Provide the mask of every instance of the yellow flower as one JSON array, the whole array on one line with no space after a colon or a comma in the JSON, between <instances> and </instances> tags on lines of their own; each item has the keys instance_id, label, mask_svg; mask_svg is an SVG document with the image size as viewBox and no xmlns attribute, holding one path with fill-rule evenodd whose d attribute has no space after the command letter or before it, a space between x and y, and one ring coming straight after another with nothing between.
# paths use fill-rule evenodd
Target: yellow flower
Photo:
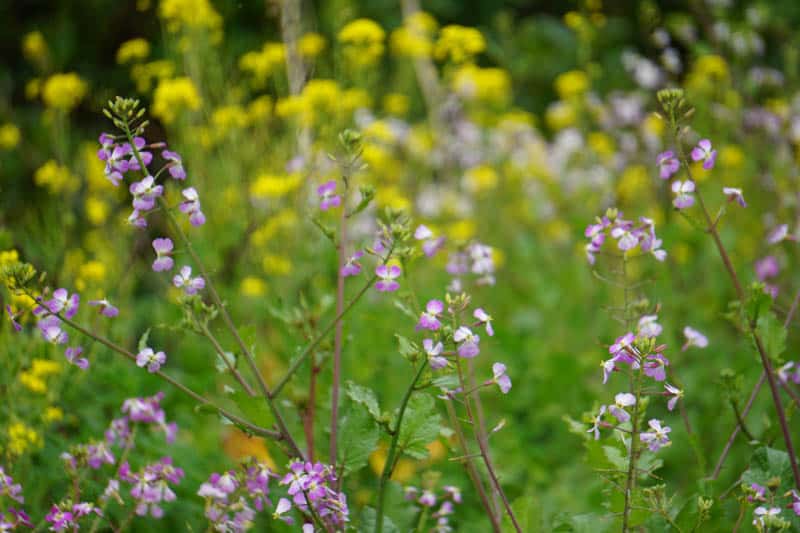
<instances>
[{"instance_id":1,"label":"yellow flower","mask_svg":"<svg viewBox=\"0 0 800 533\"><path fill-rule=\"evenodd\" d=\"M250 239L252 244L258 247L263 246L276 236L282 230L293 227L297 221L297 216L293 210L289 209L283 209L270 218L251 235Z\"/></svg>"},{"instance_id":2,"label":"yellow flower","mask_svg":"<svg viewBox=\"0 0 800 533\"><path fill-rule=\"evenodd\" d=\"M272 112L273 104L272 98L267 95L263 95L258 97L249 103L247 109L247 114L250 124L256 124L264 121L269 118Z\"/></svg>"},{"instance_id":3,"label":"yellow flower","mask_svg":"<svg viewBox=\"0 0 800 533\"><path fill-rule=\"evenodd\" d=\"M372 20L364 18L360 18L349 23L342 28L338 35L338 41L345 45L345 55L354 66L362 67L374 64L382 56L384 49L385 32L382 27Z\"/></svg>"},{"instance_id":4,"label":"yellow flower","mask_svg":"<svg viewBox=\"0 0 800 533\"><path fill-rule=\"evenodd\" d=\"M403 26L393 31L390 38L390 42L393 53L399 56L416 57L429 57L433 49L433 36L438 27L436 20L426 12L418 11L404 20Z\"/></svg>"},{"instance_id":5,"label":"yellow flower","mask_svg":"<svg viewBox=\"0 0 800 533\"><path fill-rule=\"evenodd\" d=\"M121 64L125 64L129 62L140 61L146 59L150 53L150 46L147 40L140 38L135 38L122 43L117 51L116 58L117 63Z\"/></svg>"},{"instance_id":6,"label":"yellow flower","mask_svg":"<svg viewBox=\"0 0 800 533\"><path fill-rule=\"evenodd\" d=\"M136 85L137 91L144 93L149 92L153 85L153 82L163 80L172 77L175 71L175 66L171 61L165 60L160 60L147 63L133 65L131 69L131 77Z\"/></svg>"},{"instance_id":7,"label":"yellow flower","mask_svg":"<svg viewBox=\"0 0 800 533\"><path fill-rule=\"evenodd\" d=\"M412 203L406 198L398 187L393 185L391 186L378 188L376 192L375 199L376 205L379 207L390 207L396 209L409 209Z\"/></svg>"},{"instance_id":8,"label":"yellow flower","mask_svg":"<svg viewBox=\"0 0 800 533\"><path fill-rule=\"evenodd\" d=\"M17 249L12 249L10 250L0 251L0 268L11 265L16 264L19 260L19 255Z\"/></svg>"},{"instance_id":9,"label":"yellow flower","mask_svg":"<svg viewBox=\"0 0 800 533\"><path fill-rule=\"evenodd\" d=\"M566 102L558 101L550 105L545 112L545 120L548 126L555 132L573 125L576 123L578 117L576 111L573 106Z\"/></svg>"},{"instance_id":10,"label":"yellow flower","mask_svg":"<svg viewBox=\"0 0 800 533\"><path fill-rule=\"evenodd\" d=\"M200 108L202 101L195 86L190 78L186 77L177 78L160 81L154 93L152 111L153 115L158 117L168 124L172 123L182 111L187 109L192 111L196 111Z\"/></svg>"},{"instance_id":11,"label":"yellow flower","mask_svg":"<svg viewBox=\"0 0 800 533\"><path fill-rule=\"evenodd\" d=\"M242 279L240 286L240 290L241 294L247 297L259 297L265 295L267 288L266 283L260 278L253 276L247 276Z\"/></svg>"},{"instance_id":12,"label":"yellow flower","mask_svg":"<svg viewBox=\"0 0 800 533\"><path fill-rule=\"evenodd\" d=\"M292 262L288 258L278 255L268 254L263 257L262 264L265 273L276 276L284 276L292 272Z\"/></svg>"},{"instance_id":13,"label":"yellow flower","mask_svg":"<svg viewBox=\"0 0 800 533\"><path fill-rule=\"evenodd\" d=\"M96 226L102 225L107 220L110 210L110 206L103 199L96 196L88 196L85 201L84 206L86 215L90 223Z\"/></svg>"},{"instance_id":14,"label":"yellow flower","mask_svg":"<svg viewBox=\"0 0 800 533\"><path fill-rule=\"evenodd\" d=\"M96 260L91 260L80 266L79 277L87 281L99 282L105 279L107 273L107 269L104 263Z\"/></svg>"},{"instance_id":15,"label":"yellow flower","mask_svg":"<svg viewBox=\"0 0 800 533\"><path fill-rule=\"evenodd\" d=\"M326 46L326 41L324 37L318 33L312 32L302 35L298 42L298 48L301 55L306 58L310 59L314 58L323 52Z\"/></svg>"},{"instance_id":16,"label":"yellow flower","mask_svg":"<svg viewBox=\"0 0 800 533\"><path fill-rule=\"evenodd\" d=\"M457 25L449 25L442 28L438 41L436 43L434 53L435 57L440 60L450 60L455 63L461 63L472 60L474 56L484 51L486 47L486 44L483 36L478 29Z\"/></svg>"},{"instance_id":17,"label":"yellow flower","mask_svg":"<svg viewBox=\"0 0 800 533\"><path fill-rule=\"evenodd\" d=\"M458 69L452 83L454 91L466 99L489 103L503 104L509 102L511 95L511 79L506 71L498 68L482 68L469 64Z\"/></svg>"},{"instance_id":18,"label":"yellow flower","mask_svg":"<svg viewBox=\"0 0 800 533\"><path fill-rule=\"evenodd\" d=\"M255 198L259 199L272 198L280 198L288 194L298 188L301 182L301 175L296 173L288 175L276 175L268 173L261 173L250 186L250 195Z\"/></svg>"},{"instance_id":19,"label":"yellow flower","mask_svg":"<svg viewBox=\"0 0 800 533\"><path fill-rule=\"evenodd\" d=\"M617 185L617 193L623 201L629 202L642 197L644 193L653 186L653 181L646 167L642 165L632 165L624 171Z\"/></svg>"},{"instance_id":20,"label":"yellow flower","mask_svg":"<svg viewBox=\"0 0 800 533\"><path fill-rule=\"evenodd\" d=\"M64 111L68 111L77 106L86 95L88 91L88 85L75 73L65 73L63 74L56 74L50 77L46 80L42 89L42 98L44 102L48 107Z\"/></svg>"},{"instance_id":21,"label":"yellow flower","mask_svg":"<svg viewBox=\"0 0 800 533\"><path fill-rule=\"evenodd\" d=\"M70 171L67 167L60 165L54 160L49 160L34 173L34 182L41 187L47 187L52 194L58 194L65 191L69 192L77 189L79 185L79 181Z\"/></svg>"},{"instance_id":22,"label":"yellow flower","mask_svg":"<svg viewBox=\"0 0 800 533\"><path fill-rule=\"evenodd\" d=\"M38 98L40 94L41 90L41 78L33 78L25 84L25 91L24 89L26 99L30 100L34 100Z\"/></svg>"},{"instance_id":23,"label":"yellow flower","mask_svg":"<svg viewBox=\"0 0 800 533\"><path fill-rule=\"evenodd\" d=\"M593 132L588 135L587 142L590 148L603 160L609 160L615 154L615 146L612 138L604 132Z\"/></svg>"},{"instance_id":24,"label":"yellow flower","mask_svg":"<svg viewBox=\"0 0 800 533\"><path fill-rule=\"evenodd\" d=\"M341 110L346 116L359 109L369 109L372 103L372 99L369 93L363 89L358 88L346 89L342 94L340 102Z\"/></svg>"},{"instance_id":25,"label":"yellow flower","mask_svg":"<svg viewBox=\"0 0 800 533\"><path fill-rule=\"evenodd\" d=\"M42 419L47 423L55 422L63 420L63 411L59 407L49 406L44 409L45 410L42 415Z\"/></svg>"},{"instance_id":26,"label":"yellow flower","mask_svg":"<svg viewBox=\"0 0 800 533\"><path fill-rule=\"evenodd\" d=\"M31 373L37 377L44 378L60 373L61 369L61 363L47 359L37 358L32 361L31 369Z\"/></svg>"},{"instance_id":27,"label":"yellow flower","mask_svg":"<svg viewBox=\"0 0 800 533\"><path fill-rule=\"evenodd\" d=\"M19 373L18 380L23 386L35 394L44 394L47 390L47 386L44 380L30 372L23 371Z\"/></svg>"},{"instance_id":28,"label":"yellow flower","mask_svg":"<svg viewBox=\"0 0 800 533\"><path fill-rule=\"evenodd\" d=\"M730 81L730 73L725 59L718 55L710 54L699 57L693 64L685 82L688 89L694 91L707 93L711 93L727 86Z\"/></svg>"},{"instance_id":29,"label":"yellow flower","mask_svg":"<svg viewBox=\"0 0 800 533\"><path fill-rule=\"evenodd\" d=\"M8 150L15 148L18 144L21 136L19 128L15 125L10 123L7 123L0 126L0 148Z\"/></svg>"},{"instance_id":30,"label":"yellow flower","mask_svg":"<svg viewBox=\"0 0 800 533\"><path fill-rule=\"evenodd\" d=\"M720 164L723 168L732 170L741 169L745 160L744 152L736 145L730 144L722 147L719 151L719 158Z\"/></svg>"},{"instance_id":31,"label":"yellow flower","mask_svg":"<svg viewBox=\"0 0 800 533\"><path fill-rule=\"evenodd\" d=\"M248 115L243 107L236 105L229 105L219 107L212 112L211 119L214 134L221 138L225 137L232 131L245 128L248 124Z\"/></svg>"},{"instance_id":32,"label":"yellow flower","mask_svg":"<svg viewBox=\"0 0 800 533\"><path fill-rule=\"evenodd\" d=\"M488 165L479 165L466 171L464 178L464 183L467 190L473 193L479 193L496 188L498 181L498 176L494 168Z\"/></svg>"},{"instance_id":33,"label":"yellow flower","mask_svg":"<svg viewBox=\"0 0 800 533\"><path fill-rule=\"evenodd\" d=\"M167 30L174 33L184 29L192 30L199 29L211 31L213 40L221 39L222 18L217 12L209 0L161 0L159 7L159 16L167 21Z\"/></svg>"},{"instance_id":34,"label":"yellow flower","mask_svg":"<svg viewBox=\"0 0 800 533\"><path fill-rule=\"evenodd\" d=\"M30 61L41 64L45 61L48 55L48 47L43 35L40 31L34 31L27 34L23 37L22 44L23 55Z\"/></svg>"},{"instance_id":35,"label":"yellow flower","mask_svg":"<svg viewBox=\"0 0 800 533\"><path fill-rule=\"evenodd\" d=\"M81 149L82 161L84 166L83 171L86 176L86 181L90 192L111 191L115 189L113 185L105 175L104 168L104 163L98 159L96 144L87 142L82 145Z\"/></svg>"},{"instance_id":36,"label":"yellow flower","mask_svg":"<svg viewBox=\"0 0 800 533\"><path fill-rule=\"evenodd\" d=\"M8 430L9 441L8 448L12 455L20 455L30 450L39 448L43 446L43 441L41 436L32 428L21 422L15 422L9 425Z\"/></svg>"},{"instance_id":37,"label":"yellow flower","mask_svg":"<svg viewBox=\"0 0 800 533\"><path fill-rule=\"evenodd\" d=\"M405 116L409 108L409 99L405 94L399 93L389 93L383 97L383 107L386 113L400 117Z\"/></svg>"},{"instance_id":38,"label":"yellow flower","mask_svg":"<svg viewBox=\"0 0 800 533\"><path fill-rule=\"evenodd\" d=\"M285 68L285 48L282 43L270 42L265 43L260 51L253 51L245 53L239 60L239 67L242 71L250 73L253 77L254 83L258 86L263 86L270 77L277 72L282 72Z\"/></svg>"},{"instance_id":39,"label":"yellow flower","mask_svg":"<svg viewBox=\"0 0 800 533\"><path fill-rule=\"evenodd\" d=\"M660 138L663 134L665 126L664 120L656 113L650 113L644 120L642 125L645 132L655 137Z\"/></svg>"},{"instance_id":40,"label":"yellow flower","mask_svg":"<svg viewBox=\"0 0 800 533\"><path fill-rule=\"evenodd\" d=\"M453 241L466 241L472 238L476 232L476 225L474 221L466 219L451 223L447 229L447 234Z\"/></svg>"},{"instance_id":41,"label":"yellow flower","mask_svg":"<svg viewBox=\"0 0 800 533\"><path fill-rule=\"evenodd\" d=\"M561 74L557 77L554 83L554 87L560 98L564 100L583 95L589 89L589 78L585 72L578 70L573 70Z\"/></svg>"}]
</instances>

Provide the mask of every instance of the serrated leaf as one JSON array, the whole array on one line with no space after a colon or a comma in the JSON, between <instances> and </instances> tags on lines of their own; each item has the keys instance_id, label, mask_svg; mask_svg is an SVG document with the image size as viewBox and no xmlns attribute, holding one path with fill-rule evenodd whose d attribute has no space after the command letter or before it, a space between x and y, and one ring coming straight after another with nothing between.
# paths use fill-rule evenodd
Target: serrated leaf
<instances>
[{"instance_id":1,"label":"serrated leaf","mask_svg":"<svg viewBox=\"0 0 800 533\"><path fill-rule=\"evenodd\" d=\"M786 348L786 342L787 334L786 330L774 314L770 313L766 313L759 317L757 322L756 331L760 337L765 350L769 358L775 362L780 362L780 358Z\"/></svg>"},{"instance_id":2,"label":"serrated leaf","mask_svg":"<svg viewBox=\"0 0 800 533\"><path fill-rule=\"evenodd\" d=\"M342 466L345 476L360 469L367 464L368 457L377 447L380 431L375 421L364 405L351 401L339 419L340 435L338 445L338 464Z\"/></svg>"},{"instance_id":3,"label":"serrated leaf","mask_svg":"<svg viewBox=\"0 0 800 533\"><path fill-rule=\"evenodd\" d=\"M439 416L436 410L434 398L427 394L420 393L412 396L408 403L402 423L398 443L401 451L417 459L425 459L428 455L427 445L438 437L441 425Z\"/></svg>"},{"instance_id":4,"label":"serrated leaf","mask_svg":"<svg viewBox=\"0 0 800 533\"><path fill-rule=\"evenodd\" d=\"M378 401L374 391L366 387L356 384L352 381L348 381L345 386L345 394L354 402L364 406L373 419L377 421L381 418L381 414Z\"/></svg>"}]
</instances>

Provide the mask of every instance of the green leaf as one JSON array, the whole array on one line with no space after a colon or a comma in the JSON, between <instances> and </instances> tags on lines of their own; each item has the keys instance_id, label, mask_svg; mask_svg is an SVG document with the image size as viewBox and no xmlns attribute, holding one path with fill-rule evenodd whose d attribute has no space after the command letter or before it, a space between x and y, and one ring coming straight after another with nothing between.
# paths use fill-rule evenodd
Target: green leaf
<instances>
[{"instance_id":1,"label":"green leaf","mask_svg":"<svg viewBox=\"0 0 800 533\"><path fill-rule=\"evenodd\" d=\"M148 328L142 335L139 340L138 343L138 351L141 351L140 352L146 348L147 348L148 343L151 330Z\"/></svg>"},{"instance_id":2,"label":"green leaf","mask_svg":"<svg viewBox=\"0 0 800 533\"><path fill-rule=\"evenodd\" d=\"M756 331L760 337L765 350L769 358L775 362L780 362L782 353L785 351L787 334L786 330L772 312L766 313L759 317L757 322Z\"/></svg>"},{"instance_id":3,"label":"green leaf","mask_svg":"<svg viewBox=\"0 0 800 533\"><path fill-rule=\"evenodd\" d=\"M377 447L380 432L376 422L370 412L361 404L348 401L349 405L344 409L339 421L339 437L337 461L342 467L345 475L358 470L367 464L368 457Z\"/></svg>"},{"instance_id":4,"label":"green leaf","mask_svg":"<svg viewBox=\"0 0 800 533\"><path fill-rule=\"evenodd\" d=\"M434 398L427 394L420 393L412 396L408 403L400 430L399 445L401 451L417 459L425 459L428 455L427 445L439 436L440 429L440 418L436 410Z\"/></svg>"},{"instance_id":5,"label":"green leaf","mask_svg":"<svg viewBox=\"0 0 800 533\"><path fill-rule=\"evenodd\" d=\"M372 533L375 529L376 522L377 518L375 509L367 506L362 510L360 523L358 529L358 533ZM383 519L383 531L386 533L399 533L399 529L392 521L389 517L384 514Z\"/></svg>"},{"instance_id":6,"label":"green leaf","mask_svg":"<svg viewBox=\"0 0 800 533\"><path fill-rule=\"evenodd\" d=\"M347 381L345 387L345 394L355 403L363 405L371 416L377 421L381 418L381 414L378 401L374 391L366 387L356 384L351 381Z\"/></svg>"},{"instance_id":7,"label":"green leaf","mask_svg":"<svg viewBox=\"0 0 800 533\"><path fill-rule=\"evenodd\" d=\"M783 451L774 449L767 447L761 447L756 450L751 457L750 468L742 474L742 484L747 485L754 483L765 486L770 479L777 478L781 479L781 488L788 491L792 476L790 461L787 453ZM784 490L779 490L779 492L784 492Z\"/></svg>"},{"instance_id":8,"label":"green leaf","mask_svg":"<svg viewBox=\"0 0 800 533\"><path fill-rule=\"evenodd\" d=\"M233 401L248 421L265 428L271 427L274 423L274 419L264 400L261 396L251 396L241 390L237 390L228 396L233 400Z\"/></svg>"},{"instance_id":9,"label":"green leaf","mask_svg":"<svg viewBox=\"0 0 800 533\"><path fill-rule=\"evenodd\" d=\"M404 357L407 358L414 356L419 353L419 348L416 344L405 337L396 334L395 337L397 338L399 347L398 349L400 354Z\"/></svg>"}]
</instances>

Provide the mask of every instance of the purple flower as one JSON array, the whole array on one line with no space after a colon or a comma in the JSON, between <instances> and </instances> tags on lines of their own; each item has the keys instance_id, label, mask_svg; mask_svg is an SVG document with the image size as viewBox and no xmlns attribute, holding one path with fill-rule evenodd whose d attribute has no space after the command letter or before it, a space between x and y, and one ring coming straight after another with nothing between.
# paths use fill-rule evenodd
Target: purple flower
<instances>
[{"instance_id":1,"label":"purple flower","mask_svg":"<svg viewBox=\"0 0 800 533\"><path fill-rule=\"evenodd\" d=\"M365 254L362 250L358 250L349 258L345 262L342 266L340 270L340 276L345 277L355 276L361 273L362 266L358 260Z\"/></svg>"},{"instance_id":2,"label":"purple flower","mask_svg":"<svg viewBox=\"0 0 800 533\"><path fill-rule=\"evenodd\" d=\"M203 225L206 221L205 215L202 211L198 193L192 186L183 190L181 195L184 197L185 201L180 204L179 207L182 212L189 215L190 223L195 227Z\"/></svg>"},{"instance_id":3,"label":"purple flower","mask_svg":"<svg viewBox=\"0 0 800 533\"><path fill-rule=\"evenodd\" d=\"M670 398L667 405L669 412L673 410L678 401L678 400L682 398L684 394L683 390L677 388L673 386L668 383L665 383L665 387L666 393Z\"/></svg>"},{"instance_id":4,"label":"purple flower","mask_svg":"<svg viewBox=\"0 0 800 533\"><path fill-rule=\"evenodd\" d=\"M335 194L337 184L335 180L330 180L318 187L317 192L321 199L320 205L320 209L324 211L332 207L336 207L340 206L342 201L341 196Z\"/></svg>"},{"instance_id":5,"label":"purple flower","mask_svg":"<svg viewBox=\"0 0 800 533\"><path fill-rule=\"evenodd\" d=\"M178 288L184 288L185 293L188 295L194 295L205 287L205 279L199 276L192 278L192 270L190 266L183 266L178 274L173 277L173 285Z\"/></svg>"},{"instance_id":6,"label":"purple flower","mask_svg":"<svg viewBox=\"0 0 800 533\"><path fill-rule=\"evenodd\" d=\"M445 237L441 236L442 237L435 238L432 231L426 225L421 225L416 228L414 235L415 239L424 241L422 245L423 253L428 257L432 257L441 249L445 242Z\"/></svg>"},{"instance_id":7,"label":"purple flower","mask_svg":"<svg viewBox=\"0 0 800 533\"><path fill-rule=\"evenodd\" d=\"M747 205L743 197L743 193L741 189L728 187L723 187L723 192L726 196L729 202L736 202L742 207L746 207Z\"/></svg>"},{"instance_id":8,"label":"purple flower","mask_svg":"<svg viewBox=\"0 0 800 533\"><path fill-rule=\"evenodd\" d=\"M14 313L10 305L7 304L5 307L6 312L12 324L13 329L17 332L21 331L22 327L20 323L16 320L17 316Z\"/></svg>"},{"instance_id":9,"label":"purple flower","mask_svg":"<svg viewBox=\"0 0 800 533\"><path fill-rule=\"evenodd\" d=\"M56 344L65 344L68 340L68 334L61 329L61 321L56 315L49 315L38 321L37 326L40 330L44 339L49 342Z\"/></svg>"},{"instance_id":10,"label":"purple flower","mask_svg":"<svg viewBox=\"0 0 800 533\"><path fill-rule=\"evenodd\" d=\"M74 293L70 296L67 290L63 288L58 288L53 293L53 298L45 304L52 313L59 313L63 311L64 315L68 320L74 317L78 310L80 299L78 294Z\"/></svg>"},{"instance_id":11,"label":"purple flower","mask_svg":"<svg viewBox=\"0 0 800 533\"><path fill-rule=\"evenodd\" d=\"M13 478L5 473L4 469L0 465L0 496L4 495L9 497L17 502L21 504L24 503L24 497L22 494L22 488L20 484L14 483Z\"/></svg>"},{"instance_id":12,"label":"purple flower","mask_svg":"<svg viewBox=\"0 0 800 533\"><path fill-rule=\"evenodd\" d=\"M51 508L49 513L45 516L45 520L51 524L51 530L58 532L63 531L69 528L73 527L75 517L74 517L73 513L67 510L61 510L58 506L54 505Z\"/></svg>"},{"instance_id":13,"label":"purple flower","mask_svg":"<svg viewBox=\"0 0 800 533\"><path fill-rule=\"evenodd\" d=\"M693 161L703 161L703 168L707 170L713 169L718 151L712 149L712 145L709 139L703 139L699 141L697 146L693 148L690 155Z\"/></svg>"},{"instance_id":14,"label":"purple flower","mask_svg":"<svg viewBox=\"0 0 800 533\"><path fill-rule=\"evenodd\" d=\"M789 492L792 498L792 502L790 506L796 515L800 516L800 494L795 490L793 489Z\"/></svg>"},{"instance_id":15,"label":"purple flower","mask_svg":"<svg viewBox=\"0 0 800 533\"><path fill-rule=\"evenodd\" d=\"M157 272L171 270L174 264L173 260L170 256L174 246L172 240L168 238L158 238L152 241L152 245L157 255L155 260L152 265L152 269Z\"/></svg>"},{"instance_id":16,"label":"purple flower","mask_svg":"<svg viewBox=\"0 0 800 533\"><path fill-rule=\"evenodd\" d=\"M666 378L666 374L665 367L669 365L669 360L659 353L648 355L644 363L644 373L656 381L664 381Z\"/></svg>"},{"instance_id":17,"label":"purple flower","mask_svg":"<svg viewBox=\"0 0 800 533\"><path fill-rule=\"evenodd\" d=\"M107 317L112 318L118 316L119 312L118 308L114 306L106 299L102 299L100 300L92 300L88 302L88 305L95 306L99 306L99 312L103 315Z\"/></svg>"},{"instance_id":18,"label":"purple flower","mask_svg":"<svg viewBox=\"0 0 800 533\"><path fill-rule=\"evenodd\" d=\"M383 292L389 292L396 291L399 287L399 283L395 280L400 276L401 272L400 266L395 265L389 266L382 264L376 267L375 274L381 279L375 284L376 290Z\"/></svg>"},{"instance_id":19,"label":"purple flower","mask_svg":"<svg viewBox=\"0 0 800 533\"><path fill-rule=\"evenodd\" d=\"M640 433L640 439L642 442L647 444L650 451L656 452L661 448L671 444L668 434L671 432L671 428L667 426L662 426L660 421L656 419L650 419L648 424L652 431L644 432Z\"/></svg>"},{"instance_id":20,"label":"purple flower","mask_svg":"<svg viewBox=\"0 0 800 533\"><path fill-rule=\"evenodd\" d=\"M145 466L140 472L131 473L128 464L124 463L120 469L120 477L133 485L130 492L135 501L135 513L139 516L145 516L149 515L155 518L162 518L163 510L160 505L163 502L170 502L175 500L176 496L169 484L178 484L184 476L183 470L173 466L171 457L164 457L159 461Z\"/></svg>"},{"instance_id":21,"label":"purple flower","mask_svg":"<svg viewBox=\"0 0 800 533\"><path fill-rule=\"evenodd\" d=\"M106 442L101 441L96 443L86 446L87 460L88 465L93 469L99 469L104 464L114 465L115 461L114 455L110 451Z\"/></svg>"},{"instance_id":22,"label":"purple flower","mask_svg":"<svg viewBox=\"0 0 800 533\"><path fill-rule=\"evenodd\" d=\"M606 384L611 373L616 370L616 357L612 357L611 359L605 360L601 362L601 367L603 370L603 384Z\"/></svg>"},{"instance_id":23,"label":"purple flower","mask_svg":"<svg viewBox=\"0 0 800 533\"><path fill-rule=\"evenodd\" d=\"M757 277L760 281L764 281L770 278L776 277L779 273L780 269L777 259L773 256L769 255L756 262L755 269Z\"/></svg>"},{"instance_id":24,"label":"purple flower","mask_svg":"<svg viewBox=\"0 0 800 533\"><path fill-rule=\"evenodd\" d=\"M503 363L497 362L492 365L493 377L489 383L493 383L497 384L503 394L507 394L513 386L510 379L506 372L506 367Z\"/></svg>"},{"instance_id":25,"label":"purple flower","mask_svg":"<svg viewBox=\"0 0 800 533\"><path fill-rule=\"evenodd\" d=\"M166 355L163 351L155 352L152 348L146 347L139 352L136 357L136 364L141 368L147 367L148 372L152 373L157 372L166 360Z\"/></svg>"},{"instance_id":26,"label":"purple flower","mask_svg":"<svg viewBox=\"0 0 800 533\"><path fill-rule=\"evenodd\" d=\"M695 189L695 185L693 181L689 180L683 181L677 180L673 182L671 187L676 196L673 201L673 205L678 209L682 209L690 207L694 204L694 198L693 193Z\"/></svg>"},{"instance_id":27,"label":"purple flower","mask_svg":"<svg viewBox=\"0 0 800 533\"><path fill-rule=\"evenodd\" d=\"M418 499L418 503L424 507L433 507L436 503L436 497L431 490L424 490Z\"/></svg>"},{"instance_id":28,"label":"purple flower","mask_svg":"<svg viewBox=\"0 0 800 533\"><path fill-rule=\"evenodd\" d=\"M127 220L128 224L140 229L147 227L147 220L139 210L134 209L134 210L128 218Z\"/></svg>"},{"instance_id":29,"label":"purple flower","mask_svg":"<svg viewBox=\"0 0 800 533\"><path fill-rule=\"evenodd\" d=\"M686 341L681 350L684 351L690 347L695 346L699 348L704 348L708 346L708 341L707 337L698 331L694 329L687 325L683 330Z\"/></svg>"},{"instance_id":30,"label":"purple flower","mask_svg":"<svg viewBox=\"0 0 800 533\"><path fill-rule=\"evenodd\" d=\"M444 305L442 301L433 299L426 304L426 310L422 312L419 321L416 326L417 331L424 329L435 331L441 328L441 324L438 318L444 309Z\"/></svg>"},{"instance_id":31,"label":"purple flower","mask_svg":"<svg viewBox=\"0 0 800 533\"><path fill-rule=\"evenodd\" d=\"M457 354L463 358L472 358L478 355L480 351L479 345L480 337L477 335L472 333L470 329L464 326L460 326L455 332L452 339L458 344Z\"/></svg>"},{"instance_id":32,"label":"purple flower","mask_svg":"<svg viewBox=\"0 0 800 533\"><path fill-rule=\"evenodd\" d=\"M752 483L744 489L748 493L747 500L749 502L762 501L766 501L765 495L766 491L766 487L763 486L756 483Z\"/></svg>"},{"instance_id":33,"label":"purple flower","mask_svg":"<svg viewBox=\"0 0 800 533\"><path fill-rule=\"evenodd\" d=\"M462 503L462 493L459 487L448 485L442 486L442 489L448 497L455 503Z\"/></svg>"},{"instance_id":34,"label":"purple flower","mask_svg":"<svg viewBox=\"0 0 800 533\"><path fill-rule=\"evenodd\" d=\"M87 358L83 357L80 357L83 351L82 347L79 346L75 347L68 347L65 351L65 357L69 363L74 365L78 367L82 370L86 370L89 366L89 362Z\"/></svg>"},{"instance_id":35,"label":"purple flower","mask_svg":"<svg viewBox=\"0 0 800 533\"><path fill-rule=\"evenodd\" d=\"M672 150L668 150L659 154L657 157L657 164L659 168L661 179L668 179L678 171L680 167L680 163Z\"/></svg>"},{"instance_id":36,"label":"purple flower","mask_svg":"<svg viewBox=\"0 0 800 533\"><path fill-rule=\"evenodd\" d=\"M423 339L423 348L427 356L430 367L434 370L438 370L446 367L448 363L447 359L441 355L443 348L442 342L437 342L434 346L434 341L430 339Z\"/></svg>"},{"instance_id":37,"label":"purple flower","mask_svg":"<svg viewBox=\"0 0 800 533\"><path fill-rule=\"evenodd\" d=\"M141 181L132 183L129 188L133 198L132 204L135 210L142 211L149 211L155 207L156 198L161 197L164 189L162 185L156 185L154 177L150 176L146 176Z\"/></svg>"},{"instance_id":38,"label":"purple flower","mask_svg":"<svg viewBox=\"0 0 800 533\"><path fill-rule=\"evenodd\" d=\"M654 338L660 335L663 329L661 325L657 323L658 317L657 315L645 315L640 318L637 329L638 336L642 338Z\"/></svg>"},{"instance_id":39,"label":"purple flower","mask_svg":"<svg viewBox=\"0 0 800 533\"><path fill-rule=\"evenodd\" d=\"M755 517L753 521L753 525L759 526L760 531L767 525L768 521L771 523L771 520L781 514L781 508L775 507L768 508L764 506L759 506L754 510Z\"/></svg>"},{"instance_id":40,"label":"purple flower","mask_svg":"<svg viewBox=\"0 0 800 533\"><path fill-rule=\"evenodd\" d=\"M292 517L286 514L292 509L292 504L288 499L284 498L280 498L273 514L273 519L277 519L283 521L288 524L293 524L294 520Z\"/></svg>"},{"instance_id":41,"label":"purple flower","mask_svg":"<svg viewBox=\"0 0 800 533\"><path fill-rule=\"evenodd\" d=\"M617 224L611 231L611 236L618 241L618 248L624 252L634 248L638 245L639 241L637 233L633 228L633 224L627 221L624 223Z\"/></svg>"},{"instance_id":42,"label":"purple flower","mask_svg":"<svg viewBox=\"0 0 800 533\"><path fill-rule=\"evenodd\" d=\"M473 315L479 322L479 324L485 325L486 332L490 336L494 336L494 331L492 325L492 317L481 308L474 309Z\"/></svg>"},{"instance_id":43,"label":"purple flower","mask_svg":"<svg viewBox=\"0 0 800 533\"><path fill-rule=\"evenodd\" d=\"M180 155L175 152L168 150L163 150L161 156L168 161L168 170L173 179L183 180L187 177L185 171L182 165L182 161Z\"/></svg>"},{"instance_id":44,"label":"purple flower","mask_svg":"<svg viewBox=\"0 0 800 533\"><path fill-rule=\"evenodd\" d=\"M620 393L615 396L615 404L609 407L609 412L621 423L627 422L630 418L630 414L624 408L636 405L636 397L630 393Z\"/></svg>"},{"instance_id":45,"label":"purple flower","mask_svg":"<svg viewBox=\"0 0 800 533\"><path fill-rule=\"evenodd\" d=\"M793 237L789 235L788 230L788 224L781 224L775 228L768 234L767 238L768 244L776 244L786 239L793 240Z\"/></svg>"},{"instance_id":46,"label":"purple flower","mask_svg":"<svg viewBox=\"0 0 800 533\"><path fill-rule=\"evenodd\" d=\"M598 414L592 418L593 426L586 432L594 434L594 440L599 440L600 434L599 428L602 423L602 419L607 409L607 405L601 405Z\"/></svg>"}]
</instances>

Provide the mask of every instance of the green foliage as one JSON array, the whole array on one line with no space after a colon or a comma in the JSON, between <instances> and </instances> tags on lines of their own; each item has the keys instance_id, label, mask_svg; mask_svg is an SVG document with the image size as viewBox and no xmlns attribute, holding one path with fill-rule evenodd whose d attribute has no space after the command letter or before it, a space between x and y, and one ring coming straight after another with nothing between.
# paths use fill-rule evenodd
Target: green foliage
<instances>
[{"instance_id":1,"label":"green foliage","mask_svg":"<svg viewBox=\"0 0 800 533\"><path fill-rule=\"evenodd\" d=\"M339 429L340 434L337 451L339 464L343 470L345 476L351 474L366 465L369 455L376 450L380 432L372 411L364 404L353 401L345 406L340 416Z\"/></svg>"},{"instance_id":2,"label":"green foliage","mask_svg":"<svg viewBox=\"0 0 800 533\"><path fill-rule=\"evenodd\" d=\"M415 393L410 399L403 418L398 445L400 451L416 459L423 459L429 456L427 445L439 436L441 425L434 398L430 395L425 393Z\"/></svg>"}]
</instances>

